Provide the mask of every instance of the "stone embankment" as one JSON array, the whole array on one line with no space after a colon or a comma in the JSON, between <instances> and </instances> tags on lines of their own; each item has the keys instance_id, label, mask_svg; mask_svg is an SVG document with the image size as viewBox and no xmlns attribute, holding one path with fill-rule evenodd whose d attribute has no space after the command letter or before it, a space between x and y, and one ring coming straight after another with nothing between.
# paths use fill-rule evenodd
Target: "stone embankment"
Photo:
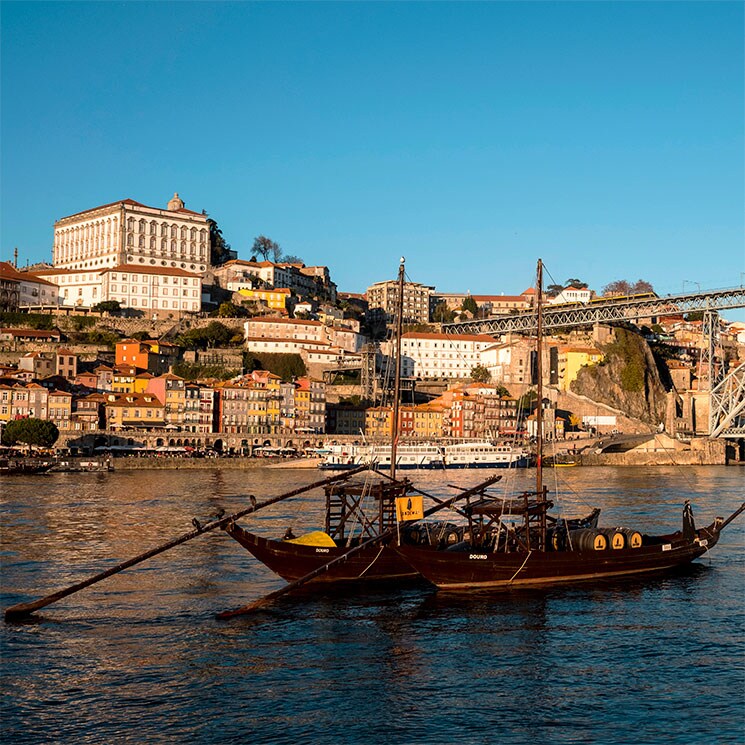
<instances>
[{"instance_id":1,"label":"stone embankment","mask_svg":"<svg viewBox=\"0 0 745 745\"><path fill-rule=\"evenodd\" d=\"M680 451L674 452L655 452L598 453L583 453L579 459L579 464L583 466L607 466L630 467L655 466L690 466L713 465L726 465L727 461L724 454L708 454L703 451Z\"/></svg>"},{"instance_id":2,"label":"stone embankment","mask_svg":"<svg viewBox=\"0 0 745 745\"><path fill-rule=\"evenodd\" d=\"M223 470L227 469L240 470L251 470L261 468L315 468L318 463L318 459L307 459L253 458L247 457L213 458L163 457L126 457L113 459L114 471L155 469L159 470Z\"/></svg>"}]
</instances>

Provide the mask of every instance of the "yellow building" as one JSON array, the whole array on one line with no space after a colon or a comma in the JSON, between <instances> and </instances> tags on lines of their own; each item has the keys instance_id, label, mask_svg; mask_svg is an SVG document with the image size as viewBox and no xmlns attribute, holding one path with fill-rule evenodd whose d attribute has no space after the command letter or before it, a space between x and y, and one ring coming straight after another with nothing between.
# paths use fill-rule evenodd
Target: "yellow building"
<instances>
[{"instance_id":1,"label":"yellow building","mask_svg":"<svg viewBox=\"0 0 745 745\"><path fill-rule=\"evenodd\" d=\"M274 374L264 370L255 370L248 377L249 394L248 401L248 423L256 427L255 432L277 432L281 422L280 412L281 394L280 388L281 378Z\"/></svg>"},{"instance_id":2,"label":"yellow building","mask_svg":"<svg viewBox=\"0 0 745 745\"><path fill-rule=\"evenodd\" d=\"M12 387L7 385L0 385L0 422L8 422L11 418L11 413L13 393Z\"/></svg>"},{"instance_id":3,"label":"yellow building","mask_svg":"<svg viewBox=\"0 0 745 745\"><path fill-rule=\"evenodd\" d=\"M133 383L131 392L138 393L145 393L147 390L150 382L154 376L149 373L145 372L137 375Z\"/></svg>"},{"instance_id":4,"label":"yellow building","mask_svg":"<svg viewBox=\"0 0 745 745\"><path fill-rule=\"evenodd\" d=\"M138 370L135 366L129 365L117 365L114 369L112 379L112 391L116 393L136 393L136 381L138 374Z\"/></svg>"},{"instance_id":5,"label":"yellow building","mask_svg":"<svg viewBox=\"0 0 745 745\"><path fill-rule=\"evenodd\" d=\"M392 433L392 411L391 407L373 407L367 409L365 413L365 436L371 439L381 441L386 441L390 440Z\"/></svg>"},{"instance_id":6,"label":"yellow building","mask_svg":"<svg viewBox=\"0 0 745 745\"><path fill-rule=\"evenodd\" d=\"M48 401L48 418L61 430L66 430L71 429L72 409L72 394L58 390L53 390L49 392Z\"/></svg>"},{"instance_id":7,"label":"yellow building","mask_svg":"<svg viewBox=\"0 0 745 745\"><path fill-rule=\"evenodd\" d=\"M603 358L602 353L597 349L593 347L569 346L559 347L559 386L561 390L568 391L571 382L576 379L579 371L584 366L598 364Z\"/></svg>"},{"instance_id":8,"label":"yellow building","mask_svg":"<svg viewBox=\"0 0 745 745\"><path fill-rule=\"evenodd\" d=\"M118 429L129 428L140 429L161 428L165 426L165 407L154 394L142 394L128 393L123 395L109 394L105 403L107 429Z\"/></svg>"},{"instance_id":9,"label":"yellow building","mask_svg":"<svg viewBox=\"0 0 745 745\"><path fill-rule=\"evenodd\" d=\"M432 403L426 403L414 407L414 411L413 436L418 439L426 440L435 439L442 437L443 431L443 420L446 407L440 404Z\"/></svg>"},{"instance_id":10,"label":"yellow building","mask_svg":"<svg viewBox=\"0 0 745 745\"><path fill-rule=\"evenodd\" d=\"M238 294L250 300L260 301L266 304L270 309L277 310L286 310L286 300L290 297L291 293L289 289L283 288L270 290L266 289L239 289Z\"/></svg>"}]
</instances>

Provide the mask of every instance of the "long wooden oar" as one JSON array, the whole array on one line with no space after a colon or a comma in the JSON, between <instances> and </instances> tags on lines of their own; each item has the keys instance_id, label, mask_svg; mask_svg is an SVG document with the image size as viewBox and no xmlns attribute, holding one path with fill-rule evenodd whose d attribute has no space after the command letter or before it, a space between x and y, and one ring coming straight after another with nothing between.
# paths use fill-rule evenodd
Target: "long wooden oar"
<instances>
[{"instance_id":1,"label":"long wooden oar","mask_svg":"<svg viewBox=\"0 0 745 745\"><path fill-rule=\"evenodd\" d=\"M345 553L280 589L272 592L261 598L248 604L233 610L221 612L216 618L223 620L246 614L258 609L272 602L278 598L306 584L335 565L347 560L351 556L366 548L383 542L392 537L398 532L399 526L397 525L385 531L379 535L362 542ZM448 500L443 501L422 513L426 517L450 506L455 502L479 492L499 480L502 476L494 476L482 483Z\"/></svg>"},{"instance_id":2,"label":"long wooden oar","mask_svg":"<svg viewBox=\"0 0 745 745\"><path fill-rule=\"evenodd\" d=\"M163 544L64 589L31 602L22 603L6 608L4 612L5 621L19 620L42 608L126 569L205 533L222 527L232 521L286 499L340 480L346 479L367 469L366 465L358 468L347 471L261 502L256 502L253 496L251 506L232 515L215 520L202 526L196 523L197 529L173 539Z\"/></svg>"}]
</instances>

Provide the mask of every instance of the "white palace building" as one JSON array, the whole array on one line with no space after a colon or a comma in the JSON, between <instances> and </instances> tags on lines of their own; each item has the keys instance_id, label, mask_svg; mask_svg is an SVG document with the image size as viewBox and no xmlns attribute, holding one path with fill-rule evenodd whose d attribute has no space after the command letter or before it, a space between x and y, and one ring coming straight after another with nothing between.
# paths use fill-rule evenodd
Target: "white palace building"
<instances>
[{"instance_id":1,"label":"white palace building","mask_svg":"<svg viewBox=\"0 0 745 745\"><path fill-rule=\"evenodd\" d=\"M166 209L149 207L129 198L81 212L58 220L54 226L53 269L37 270L33 274L59 286L59 306L92 306L103 301L114 300L125 306L159 316L199 311L201 307L202 275L208 269L210 260L209 227L206 215L186 209L178 194L174 194Z\"/></svg>"}]
</instances>

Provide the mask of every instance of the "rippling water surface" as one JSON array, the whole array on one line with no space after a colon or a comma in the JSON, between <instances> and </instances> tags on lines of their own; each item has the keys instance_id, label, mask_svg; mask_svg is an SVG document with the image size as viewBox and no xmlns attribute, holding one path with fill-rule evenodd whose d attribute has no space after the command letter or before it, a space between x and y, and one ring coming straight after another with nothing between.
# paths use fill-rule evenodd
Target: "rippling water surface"
<instances>
[{"instance_id":1,"label":"rippling water surface","mask_svg":"<svg viewBox=\"0 0 745 745\"><path fill-rule=\"evenodd\" d=\"M288 598L259 613L225 622L214 619L217 611L237 607L284 584L221 531L209 533L42 610L42 621L2 625L3 742L12 743L451 743L745 743L745 518L730 525L712 554L677 576L559 588L474 595L437 593L425 587ZM309 471L118 471L112 474L62 474L2 479L2 607L44 595L190 530L193 515L204 520L220 506L230 513L247 506L246 494L267 498L319 478ZM680 469L565 469L555 474L578 515L595 504L603 508L602 523L652 530L678 528L684 499L691 498L699 525L735 510L745 495L745 468L704 467ZM318 527L321 501L316 495L279 504L246 523L269 535ZM441 495L452 493L446 483L468 486L484 478L484 472L415 475L420 488ZM526 473L507 487L528 485Z\"/></svg>"}]
</instances>

